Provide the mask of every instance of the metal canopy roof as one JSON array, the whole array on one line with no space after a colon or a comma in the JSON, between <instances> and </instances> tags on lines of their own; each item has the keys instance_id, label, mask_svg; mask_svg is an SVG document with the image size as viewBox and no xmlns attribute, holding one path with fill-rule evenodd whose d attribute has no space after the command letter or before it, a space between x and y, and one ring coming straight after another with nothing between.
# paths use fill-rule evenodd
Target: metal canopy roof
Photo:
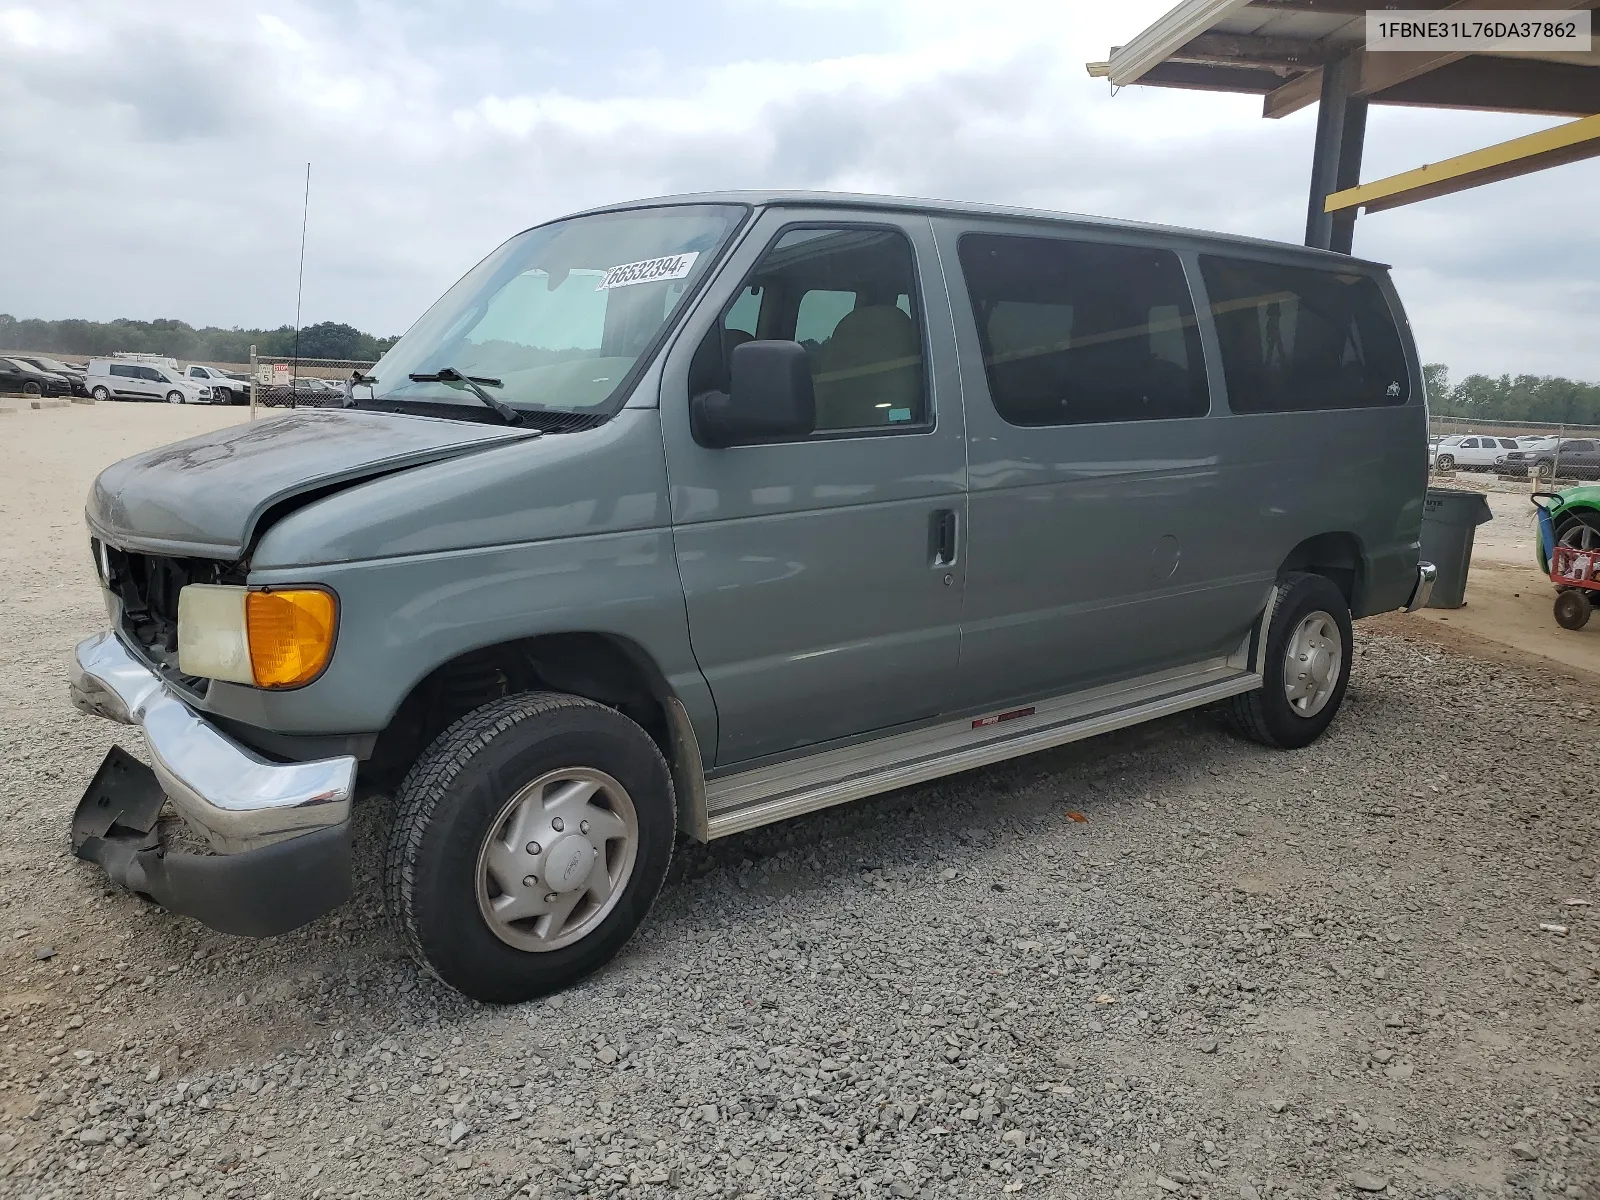
<instances>
[{"instance_id":1,"label":"metal canopy roof","mask_svg":"<svg viewBox=\"0 0 1600 1200\"><path fill-rule=\"evenodd\" d=\"M1518 53L1514 55L1421 52L1370 54L1363 49L1366 11L1377 8L1449 10L1520 9L1567 10L1594 8L1594 0L1416 0L1388 4L1380 0L1185 0L1125 45L1113 48L1108 62L1089 64L1089 72L1118 86L1134 84L1262 95L1265 117L1281 117L1318 101L1324 64L1352 57L1352 93L1373 103L1575 116L1600 113L1600 46L1588 53Z\"/></svg>"}]
</instances>

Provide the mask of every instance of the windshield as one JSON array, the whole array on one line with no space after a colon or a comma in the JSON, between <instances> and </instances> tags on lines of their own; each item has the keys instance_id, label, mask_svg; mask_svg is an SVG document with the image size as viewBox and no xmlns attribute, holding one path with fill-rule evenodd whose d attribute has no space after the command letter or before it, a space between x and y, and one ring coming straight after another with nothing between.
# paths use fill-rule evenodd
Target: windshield
<instances>
[{"instance_id":1,"label":"windshield","mask_svg":"<svg viewBox=\"0 0 1600 1200\"><path fill-rule=\"evenodd\" d=\"M488 387L495 398L509 405L546 409L592 411L606 405L701 275L746 210L736 206L687 205L576 217L536 228L513 237L466 275L372 368L375 399L482 406L463 384L410 378L452 369Z\"/></svg>"}]
</instances>

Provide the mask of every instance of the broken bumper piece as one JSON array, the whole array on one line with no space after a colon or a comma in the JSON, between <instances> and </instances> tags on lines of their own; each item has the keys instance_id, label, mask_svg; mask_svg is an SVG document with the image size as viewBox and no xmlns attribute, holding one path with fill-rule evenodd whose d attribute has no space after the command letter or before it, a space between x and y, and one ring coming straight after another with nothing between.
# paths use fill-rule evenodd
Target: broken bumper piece
<instances>
[{"instance_id":1,"label":"broken bumper piece","mask_svg":"<svg viewBox=\"0 0 1600 1200\"><path fill-rule=\"evenodd\" d=\"M350 809L357 763L350 757L299 763L271 763L231 740L174 696L114 635L104 634L78 645L70 691L79 710L143 728L153 765L147 767L116 746L109 752L74 813L71 848L78 857L98 863L117 884L226 933L264 937L299 927L344 902L351 893ZM204 837L214 853L182 853L162 843L160 815L167 799L187 826Z\"/></svg>"}]
</instances>

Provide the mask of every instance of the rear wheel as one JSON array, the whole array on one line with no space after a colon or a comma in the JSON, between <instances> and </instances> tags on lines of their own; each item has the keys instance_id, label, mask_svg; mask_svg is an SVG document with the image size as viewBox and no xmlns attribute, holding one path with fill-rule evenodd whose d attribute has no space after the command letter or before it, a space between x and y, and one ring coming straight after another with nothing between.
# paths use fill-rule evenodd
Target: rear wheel
<instances>
[{"instance_id":1,"label":"rear wheel","mask_svg":"<svg viewBox=\"0 0 1600 1200\"><path fill-rule=\"evenodd\" d=\"M98 402L103 402L107 401L112 397L109 389L103 386L97 386L90 390L91 397Z\"/></svg>"},{"instance_id":2,"label":"rear wheel","mask_svg":"<svg viewBox=\"0 0 1600 1200\"><path fill-rule=\"evenodd\" d=\"M438 978L472 998L491 1003L521 1002L568 986L613 958L644 920L665 878L677 826L670 772L656 744L636 723L607 707L578 697L546 692L504 697L469 713L439 737L411 769L399 790L385 864L386 897L392 919L414 956Z\"/></svg>"},{"instance_id":3,"label":"rear wheel","mask_svg":"<svg viewBox=\"0 0 1600 1200\"><path fill-rule=\"evenodd\" d=\"M1592 551L1600 549L1600 531L1574 516L1558 524L1556 531L1556 540L1559 545L1583 551ZM1590 519L1600 522L1600 516L1591 515Z\"/></svg>"},{"instance_id":4,"label":"rear wheel","mask_svg":"<svg viewBox=\"0 0 1600 1200\"><path fill-rule=\"evenodd\" d=\"M1267 635L1263 687L1231 699L1228 714L1234 727L1248 738L1276 748L1289 749L1303 747L1320 737L1338 712L1346 691L1352 655L1351 617L1341 591L1324 576L1294 572L1279 579L1280 594Z\"/></svg>"},{"instance_id":5,"label":"rear wheel","mask_svg":"<svg viewBox=\"0 0 1600 1200\"><path fill-rule=\"evenodd\" d=\"M1587 592L1580 590L1567 590L1558 594L1554 604L1554 615L1558 625L1566 629L1575 631L1584 628L1588 622L1592 613L1592 605Z\"/></svg>"}]
</instances>

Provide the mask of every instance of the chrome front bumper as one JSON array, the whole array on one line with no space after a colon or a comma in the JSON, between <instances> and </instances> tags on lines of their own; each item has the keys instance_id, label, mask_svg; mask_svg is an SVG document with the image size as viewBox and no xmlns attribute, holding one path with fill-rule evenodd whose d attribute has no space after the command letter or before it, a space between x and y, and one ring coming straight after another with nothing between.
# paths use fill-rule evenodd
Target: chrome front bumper
<instances>
[{"instance_id":1,"label":"chrome front bumper","mask_svg":"<svg viewBox=\"0 0 1600 1200\"><path fill-rule=\"evenodd\" d=\"M1403 611L1412 612L1427 606L1437 577L1437 567L1431 562L1420 562L1418 566L1418 578L1412 594Z\"/></svg>"},{"instance_id":2,"label":"chrome front bumper","mask_svg":"<svg viewBox=\"0 0 1600 1200\"><path fill-rule=\"evenodd\" d=\"M151 766L167 797L188 823L205 834L213 849L224 854L240 853L348 822L358 764L352 755L308 762L273 763L232 740L173 695L151 669L138 660L112 632L88 638L76 647L70 685L71 698L78 710L142 728L149 749Z\"/></svg>"}]
</instances>

